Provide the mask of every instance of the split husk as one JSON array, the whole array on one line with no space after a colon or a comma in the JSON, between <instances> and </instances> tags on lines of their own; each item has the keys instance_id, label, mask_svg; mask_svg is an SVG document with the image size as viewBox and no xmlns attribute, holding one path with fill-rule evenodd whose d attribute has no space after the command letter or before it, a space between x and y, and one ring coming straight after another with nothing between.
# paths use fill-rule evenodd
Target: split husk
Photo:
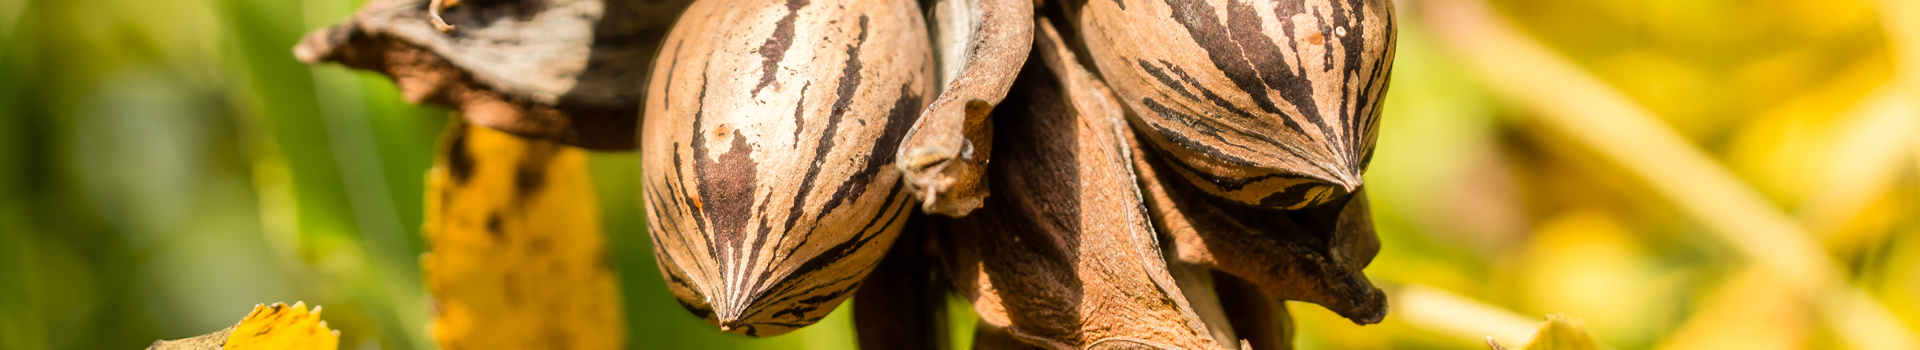
<instances>
[{"instance_id":1,"label":"split husk","mask_svg":"<svg viewBox=\"0 0 1920 350\"><path fill-rule=\"evenodd\" d=\"M988 115L1006 96L1032 48L1034 3L1029 0L941 0L931 4L929 17L944 89L924 111L899 148L897 158L907 186L922 202L922 211L956 217L963 216L980 207L983 199L989 194L984 175L993 147L993 129Z\"/></svg>"},{"instance_id":2,"label":"split husk","mask_svg":"<svg viewBox=\"0 0 1920 350\"><path fill-rule=\"evenodd\" d=\"M988 172L994 193L979 210L963 218L928 217L929 223L919 226L931 231L942 254L942 264L961 293L973 303L985 330L1002 329L1020 342L1055 349L1122 348L1216 349L1221 347L1170 273L1131 171L1132 163L1127 145L1130 132L1117 105L1092 76L1073 61L1049 26L1042 22L1036 44L1037 57L1030 58L1006 103L993 112L996 134L1017 142L1002 148ZM983 339L1004 339L988 332Z\"/></svg>"},{"instance_id":3,"label":"split husk","mask_svg":"<svg viewBox=\"0 0 1920 350\"><path fill-rule=\"evenodd\" d=\"M1246 206L1211 196L1181 180L1167 177L1170 171L1164 157L1135 142L1133 148L1135 166L1157 228L1162 234L1171 237L1175 260L1210 267L1252 283L1269 296L1319 304L1359 325L1377 323L1386 315L1386 295L1371 283L1363 273L1364 268L1378 252L1379 242L1374 232L1364 189L1332 202L1304 209L1286 211Z\"/></svg>"}]
</instances>

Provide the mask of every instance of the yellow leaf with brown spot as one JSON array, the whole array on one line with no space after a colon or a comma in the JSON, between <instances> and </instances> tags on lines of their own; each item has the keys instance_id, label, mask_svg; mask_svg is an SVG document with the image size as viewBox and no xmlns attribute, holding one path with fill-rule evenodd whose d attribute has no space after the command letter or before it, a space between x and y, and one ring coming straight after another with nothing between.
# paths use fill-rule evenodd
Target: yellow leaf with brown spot
<instances>
[{"instance_id":1,"label":"yellow leaf with brown spot","mask_svg":"<svg viewBox=\"0 0 1920 350\"><path fill-rule=\"evenodd\" d=\"M426 225L429 253L420 258L428 289L434 297L435 318L429 331L444 349L623 349L625 328L617 282L608 264L609 258L585 151L553 141L522 138L501 131L457 122L444 133L435 167L429 172Z\"/></svg>"},{"instance_id":2,"label":"yellow leaf with brown spot","mask_svg":"<svg viewBox=\"0 0 1920 350\"><path fill-rule=\"evenodd\" d=\"M211 334L173 341L156 341L149 350L208 350L215 349L238 350L330 350L338 348L338 331L330 330L320 318L320 307L315 307L310 313L302 301L290 306L280 302L272 305L256 305L252 312L236 325Z\"/></svg>"},{"instance_id":3,"label":"yellow leaf with brown spot","mask_svg":"<svg viewBox=\"0 0 1920 350\"><path fill-rule=\"evenodd\" d=\"M280 350L336 349L338 345L338 333L329 329L324 321L320 319L320 307L315 306L310 313L302 301L290 307L281 302L271 306L257 305L252 312L235 327L232 335L222 347L227 350L273 349Z\"/></svg>"}]
</instances>

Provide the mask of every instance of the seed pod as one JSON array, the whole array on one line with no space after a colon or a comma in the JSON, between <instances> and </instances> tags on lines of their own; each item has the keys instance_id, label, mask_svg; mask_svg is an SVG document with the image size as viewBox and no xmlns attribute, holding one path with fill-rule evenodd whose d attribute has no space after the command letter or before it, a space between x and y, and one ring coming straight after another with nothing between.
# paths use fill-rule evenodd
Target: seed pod
<instances>
[{"instance_id":1,"label":"seed pod","mask_svg":"<svg viewBox=\"0 0 1920 350\"><path fill-rule=\"evenodd\" d=\"M906 176L906 184L922 201L926 212L958 217L977 209L988 192L983 175L992 151L992 126L989 112L1003 100L1031 50L1033 37L1033 2L1029 0L944 0L934 2L931 14L944 87L906 136L898 154L899 166Z\"/></svg>"},{"instance_id":2,"label":"seed pod","mask_svg":"<svg viewBox=\"0 0 1920 350\"><path fill-rule=\"evenodd\" d=\"M1282 209L1298 209L1335 200L1358 189L1374 144L1379 108L1386 89L1394 51L1395 31L1390 0L1093 0L1084 4L1077 20L1090 55L1109 84L1136 114L1131 121L1163 155L1176 173L1204 191L1243 204Z\"/></svg>"},{"instance_id":3,"label":"seed pod","mask_svg":"<svg viewBox=\"0 0 1920 350\"><path fill-rule=\"evenodd\" d=\"M687 309L725 331L754 336L778 335L818 321L850 294L895 240L913 203L902 188L892 155L933 89L932 68L926 30L915 2L892 0L700 0L689 8L666 39L648 86L642 146L647 215L659 265L676 295Z\"/></svg>"},{"instance_id":4,"label":"seed pod","mask_svg":"<svg viewBox=\"0 0 1920 350\"><path fill-rule=\"evenodd\" d=\"M1249 282L1273 297L1319 304L1357 324L1379 323L1387 311L1385 295L1361 272L1378 252L1379 244L1373 228L1364 189L1335 201L1298 210L1278 210L1246 206L1206 194L1186 181L1169 177L1172 167L1164 156L1143 147L1136 142L1133 148L1135 167L1156 227L1162 234L1171 237L1175 260L1214 268Z\"/></svg>"},{"instance_id":5,"label":"seed pod","mask_svg":"<svg viewBox=\"0 0 1920 350\"><path fill-rule=\"evenodd\" d=\"M995 110L995 133L1007 141L988 172L994 196L987 197L984 207L963 218L925 217L943 254L942 263L961 292L971 300L987 329L1003 329L1022 342L1055 349L1130 348L1212 349L1221 347L1168 269L1133 177L1124 115L1105 90L1062 49L1051 27L1041 22L1035 56L1023 70L1005 104Z\"/></svg>"}]
</instances>

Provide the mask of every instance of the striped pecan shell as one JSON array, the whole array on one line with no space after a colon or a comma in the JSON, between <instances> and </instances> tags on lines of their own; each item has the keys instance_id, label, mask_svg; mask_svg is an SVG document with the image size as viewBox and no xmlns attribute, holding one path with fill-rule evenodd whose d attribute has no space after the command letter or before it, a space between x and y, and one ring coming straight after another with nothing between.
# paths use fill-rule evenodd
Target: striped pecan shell
<instances>
[{"instance_id":1,"label":"striped pecan shell","mask_svg":"<svg viewBox=\"0 0 1920 350\"><path fill-rule=\"evenodd\" d=\"M1078 22L1090 55L1105 78L1135 114L1132 122L1167 159L1175 172L1208 193L1245 204L1280 209L1297 209L1345 197L1363 185L1361 177L1373 148L1382 98L1387 88L1396 35L1390 0L1091 0L1081 7Z\"/></svg>"},{"instance_id":2,"label":"striped pecan shell","mask_svg":"<svg viewBox=\"0 0 1920 350\"><path fill-rule=\"evenodd\" d=\"M896 238L913 204L893 163L897 145L932 93L932 60L925 25L913 0L700 0L690 7L665 40L648 84L642 135L645 200L656 256L671 289L687 309L725 331L757 337L781 334L818 321L854 291Z\"/></svg>"}]
</instances>

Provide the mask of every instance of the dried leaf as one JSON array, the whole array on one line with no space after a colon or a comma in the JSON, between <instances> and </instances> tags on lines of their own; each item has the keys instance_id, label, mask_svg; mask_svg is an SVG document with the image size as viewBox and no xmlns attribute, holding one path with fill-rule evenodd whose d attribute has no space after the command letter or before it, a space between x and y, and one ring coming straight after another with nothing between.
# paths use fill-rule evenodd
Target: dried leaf
<instances>
[{"instance_id":1,"label":"dried leaf","mask_svg":"<svg viewBox=\"0 0 1920 350\"><path fill-rule=\"evenodd\" d=\"M454 121L443 136L436 165L429 173L425 232L430 251L420 259L428 289L434 296L436 316L429 329L443 349L525 349L529 348L614 349L623 348L625 328L617 281L611 267L585 152L553 141L525 139L495 130Z\"/></svg>"},{"instance_id":2,"label":"dried leaf","mask_svg":"<svg viewBox=\"0 0 1920 350\"><path fill-rule=\"evenodd\" d=\"M911 195L903 191L892 155L934 89L932 54L917 4L908 0L700 0L690 8L666 40L654 67L667 67L650 79L643 145L648 222L664 277L687 310L728 332L754 336L773 336L817 322L850 295L894 242L912 208Z\"/></svg>"},{"instance_id":3,"label":"dried leaf","mask_svg":"<svg viewBox=\"0 0 1920 350\"><path fill-rule=\"evenodd\" d=\"M993 136L989 112L1004 99L1032 48L1033 32L1033 2L1029 0L940 0L931 5L932 32L944 89L923 112L898 149L898 166L904 174L908 188L923 201L922 209L926 212L958 217L977 209L988 194L984 179L985 169L992 152Z\"/></svg>"},{"instance_id":4,"label":"dried leaf","mask_svg":"<svg viewBox=\"0 0 1920 350\"><path fill-rule=\"evenodd\" d=\"M976 327L972 345L975 350L1019 350L1042 349L1041 347L1023 342L1007 330L998 325L989 323L981 320Z\"/></svg>"},{"instance_id":5,"label":"dried leaf","mask_svg":"<svg viewBox=\"0 0 1920 350\"><path fill-rule=\"evenodd\" d=\"M1021 341L1049 348L1157 348L1210 349L1219 347L1170 274L1133 177L1127 146L1129 131L1119 110L1085 108L1110 104L1088 72L1074 64L1049 26L1042 24L1035 51L1054 58L1031 57L1006 102L994 111L995 131L1006 142L988 172L993 193L979 210L964 218L927 217L930 230L944 254L942 263L962 293L973 302L985 329L1002 328ZM1058 73L1045 63L1063 63Z\"/></svg>"},{"instance_id":6,"label":"dried leaf","mask_svg":"<svg viewBox=\"0 0 1920 350\"><path fill-rule=\"evenodd\" d=\"M1522 350L1599 350L1606 349L1597 342L1581 320L1559 314L1547 315L1547 321L1542 323L1534 336ZM1494 350L1511 350L1488 337L1487 341L1490 348Z\"/></svg>"},{"instance_id":7,"label":"dried leaf","mask_svg":"<svg viewBox=\"0 0 1920 350\"><path fill-rule=\"evenodd\" d=\"M1164 157L1135 142L1133 148L1135 167L1158 231L1172 238L1176 260L1211 267L1256 284L1270 296L1319 304L1359 324L1378 323L1387 311L1385 295L1368 280L1362 271L1378 251L1379 243L1374 233L1364 189L1336 201L1299 210L1276 210L1246 206L1208 195L1186 181L1168 178L1171 171Z\"/></svg>"},{"instance_id":8,"label":"dried leaf","mask_svg":"<svg viewBox=\"0 0 1920 350\"><path fill-rule=\"evenodd\" d=\"M860 350L902 349L927 350L949 348L945 322L946 298L950 283L936 273L930 247L924 234L907 234L901 236L873 272L864 279L853 298L853 321L856 328Z\"/></svg>"},{"instance_id":9,"label":"dried leaf","mask_svg":"<svg viewBox=\"0 0 1920 350\"><path fill-rule=\"evenodd\" d=\"M528 0L466 1L440 14L458 29L445 33L433 26L429 0L377 0L367 3L348 21L308 34L294 50L296 56L306 63L338 62L354 68L377 71L392 77L410 102L440 104L459 109L468 121L524 136L548 139L594 149L633 149L643 91L640 83L647 75L648 65L669 25L691 0Z\"/></svg>"},{"instance_id":10,"label":"dried leaf","mask_svg":"<svg viewBox=\"0 0 1920 350\"><path fill-rule=\"evenodd\" d=\"M1207 193L1245 204L1280 209L1298 209L1337 200L1361 188L1363 174L1374 147L1381 101L1386 91L1395 45L1392 3L1388 0L1169 0L1161 1L1085 1L1076 19L1091 57L1108 83L1134 112L1133 125L1161 152L1176 174Z\"/></svg>"},{"instance_id":11,"label":"dried leaf","mask_svg":"<svg viewBox=\"0 0 1920 350\"><path fill-rule=\"evenodd\" d=\"M1217 292L1213 275L1208 267L1174 261L1167 262L1169 273L1199 319L1206 325L1212 339L1219 344L1240 344L1240 339L1228 318L1228 314ZM1166 250L1163 245L1162 250Z\"/></svg>"},{"instance_id":12,"label":"dried leaf","mask_svg":"<svg viewBox=\"0 0 1920 350\"><path fill-rule=\"evenodd\" d=\"M1280 350L1292 348L1293 326L1286 304L1271 297L1250 282L1219 271L1213 271L1214 290L1222 305L1234 334L1240 339L1243 349L1260 350Z\"/></svg>"},{"instance_id":13,"label":"dried leaf","mask_svg":"<svg viewBox=\"0 0 1920 350\"><path fill-rule=\"evenodd\" d=\"M157 341L147 349L154 350L210 350L215 349L238 350L332 350L338 347L338 331L330 330L320 318L321 308L316 306L309 312L303 301L291 306L281 303L270 305L258 305L236 325L207 335L172 341Z\"/></svg>"}]
</instances>

